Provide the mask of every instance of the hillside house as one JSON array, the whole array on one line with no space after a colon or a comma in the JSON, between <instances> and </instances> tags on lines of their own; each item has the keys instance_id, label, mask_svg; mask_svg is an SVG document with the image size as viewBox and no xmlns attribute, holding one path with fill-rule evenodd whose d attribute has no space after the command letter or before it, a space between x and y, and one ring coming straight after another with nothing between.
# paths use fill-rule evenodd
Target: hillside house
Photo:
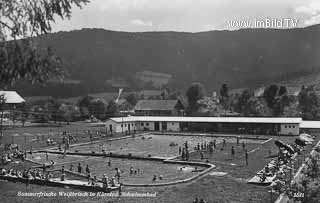
<instances>
[{"instance_id":1,"label":"hillside house","mask_svg":"<svg viewBox=\"0 0 320 203\"><path fill-rule=\"evenodd\" d=\"M184 106L180 100L139 100L134 109L135 111L135 115L146 116L179 116L184 115L184 111L185 107Z\"/></svg>"}]
</instances>

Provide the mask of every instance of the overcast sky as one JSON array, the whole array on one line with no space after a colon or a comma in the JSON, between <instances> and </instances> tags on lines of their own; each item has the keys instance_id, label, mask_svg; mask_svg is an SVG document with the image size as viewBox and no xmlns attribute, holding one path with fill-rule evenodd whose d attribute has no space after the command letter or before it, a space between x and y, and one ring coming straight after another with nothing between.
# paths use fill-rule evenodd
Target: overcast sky
<instances>
[{"instance_id":1,"label":"overcast sky","mask_svg":"<svg viewBox=\"0 0 320 203\"><path fill-rule=\"evenodd\" d=\"M320 23L320 0L92 0L89 4L85 6L81 9L73 8L73 13L70 20L63 20L57 19L53 27L54 32L63 30L65 31L84 28L102 28L112 30L135 32L146 31L180 31L195 32L213 30L230 29L227 21L234 20L248 20L252 21L255 19L262 20L267 18L274 19L280 19L289 18L298 19L298 26L303 27L309 25Z\"/></svg>"}]
</instances>

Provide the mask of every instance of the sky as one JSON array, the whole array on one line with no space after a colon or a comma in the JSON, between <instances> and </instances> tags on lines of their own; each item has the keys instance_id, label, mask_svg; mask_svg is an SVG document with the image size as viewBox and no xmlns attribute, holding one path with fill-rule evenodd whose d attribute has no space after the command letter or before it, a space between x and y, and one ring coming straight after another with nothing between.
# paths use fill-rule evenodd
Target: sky
<instances>
[{"instance_id":1,"label":"sky","mask_svg":"<svg viewBox=\"0 0 320 203\"><path fill-rule=\"evenodd\" d=\"M320 0L90 0L92 1L80 9L75 6L72 10L72 17L68 20L62 20L58 18L53 26L53 32L62 31L67 31L85 28L102 28L110 30L133 32L158 31L173 31L196 32L207 31L211 30L238 29L253 24L229 23L232 22L249 22L254 24L257 20L266 22L271 20L285 22L292 22L284 19L289 19L297 23L285 24L276 24L277 28L282 28L303 27L320 23ZM262 24L266 26L271 24Z\"/></svg>"}]
</instances>

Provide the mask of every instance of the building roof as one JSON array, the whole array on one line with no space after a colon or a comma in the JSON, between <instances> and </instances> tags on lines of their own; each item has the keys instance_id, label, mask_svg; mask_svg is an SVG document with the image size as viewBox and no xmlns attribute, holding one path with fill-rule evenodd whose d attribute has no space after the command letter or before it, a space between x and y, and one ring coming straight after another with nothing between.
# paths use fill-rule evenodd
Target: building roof
<instances>
[{"instance_id":1,"label":"building roof","mask_svg":"<svg viewBox=\"0 0 320 203\"><path fill-rule=\"evenodd\" d=\"M300 128L304 128L309 129L307 128L312 129L319 129L320 127L320 121L302 121L300 125Z\"/></svg>"},{"instance_id":2,"label":"building roof","mask_svg":"<svg viewBox=\"0 0 320 203\"><path fill-rule=\"evenodd\" d=\"M173 110L177 104L178 102L178 100L139 100L136 105L135 108L135 110Z\"/></svg>"},{"instance_id":3,"label":"building roof","mask_svg":"<svg viewBox=\"0 0 320 203\"><path fill-rule=\"evenodd\" d=\"M298 96L301 90L301 87L297 87L290 86L286 87L287 89L287 91L288 95L297 96Z\"/></svg>"},{"instance_id":4,"label":"building roof","mask_svg":"<svg viewBox=\"0 0 320 203\"><path fill-rule=\"evenodd\" d=\"M15 91L0 91L0 95L3 95L5 100L5 103L8 104L17 104L25 102L25 100Z\"/></svg>"},{"instance_id":5,"label":"building roof","mask_svg":"<svg viewBox=\"0 0 320 203\"><path fill-rule=\"evenodd\" d=\"M157 96L162 96L160 95L164 92L160 90L143 90L137 93L140 95L143 95L145 99L146 98Z\"/></svg>"},{"instance_id":6,"label":"building roof","mask_svg":"<svg viewBox=\"0 0 320 203\"><path fill-rule=\"evenodd\" d=\"M130 117L125 117L109 118L112 120L116 122L133 122L137 121L146 122L152 122L156 121L163 122L161 121L174 122L202 122L223 123L267 123L282 124L280 123L289 124L299 124L303 121L302 120L301 118L294 117L296 118L290 117L177 117L171 116L173 117L161 116L128 116Z\"/></svg>"}]
</instances>

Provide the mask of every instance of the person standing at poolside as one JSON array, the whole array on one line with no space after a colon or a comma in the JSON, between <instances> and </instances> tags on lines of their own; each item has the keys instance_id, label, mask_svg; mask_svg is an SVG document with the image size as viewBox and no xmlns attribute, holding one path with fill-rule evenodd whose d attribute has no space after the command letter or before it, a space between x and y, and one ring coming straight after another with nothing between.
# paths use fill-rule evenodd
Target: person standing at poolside
<instances>
[{"instance_id":1,"label":"person standing at poolside","mask_svg":"<svg viewBox=\"0 0 320 203\"><path fill-rule=\"evenodd\" d=\"M248 167L248 151L246 149L245 154L245 158L246 164Z\"/></svg>"},{"instance_id":2,"label":"person standing at poolside","mask_svg":"<svg viewBox=\"0 0 320 203\"><path fill-rule=\"evenodd\" d=\"M73 163L72 165L71 163L70 168L70 169L68 170L73 171Z\"/></svg>"},{"instance_id":3,"label":"person standing at poolside","mask_svg":"<svg viewBox=\"0 0 320 203\"><path fill-rule=\"evenodd\" d=\"M48 152L46 152L46 161L48 161Z\"/></svg>"},{"instance_id":4,"label":"person standing at poolside","mask_svg":"<svg viewBox=\"0 0 320 203\"><path fill-rule=\"evenodd\" d=\"M120 183L120 181L121 173L120 168L115 168L116 172L116 175L115 175L117 179L118 183Z\"/></svg>"},{"instance_id":5,"label":"person standing at poolside","mask_svg":"<svg viewBox=\"0 0 320 203\"><path fill-rule=\"evenodd\" d=\"M231 151L231 156L233 160L235 156L235 151L234 146L232 146Z\"/></svg>"},{"instance_id":6,"label":"person standing at poolside","mask_svg":"<svg viewBox=\"0 0 320 203\"><path fill-rule=\"evenodd\" d=\"M86 173L89 174L90 174L90 169L87 163L86 168Z\"/></svg>"},{"instance_id":7,"label":"person standing at poolside","mask_svg":"<svg viewBox=\"0 0 320 203\"><path fill-rule=\"evenodd\" d=\"M204 159L204 155L203 152L200 152L201 161L202 160Z\"/></svg>"},{"instance_id":8,"label":"person standing at poolside","mask_svg":"<svg viewBox=\"0 0 320 203\"><path fill-rule=\"evenodd\" d=\"M42 165L43 173L47 172L46 171L46 165L44 164Z\"/></svg>"},{"instance_id":9,"label":"person standing at poolside","mask_svg":"<svg viewBox=\"0 0 320 203\"><path fill-rule=\"evenodd\" d=\"M82 171L81 163L79 163L78 166L78 173L81 173Z\"/></svg>"}]
</instances>

